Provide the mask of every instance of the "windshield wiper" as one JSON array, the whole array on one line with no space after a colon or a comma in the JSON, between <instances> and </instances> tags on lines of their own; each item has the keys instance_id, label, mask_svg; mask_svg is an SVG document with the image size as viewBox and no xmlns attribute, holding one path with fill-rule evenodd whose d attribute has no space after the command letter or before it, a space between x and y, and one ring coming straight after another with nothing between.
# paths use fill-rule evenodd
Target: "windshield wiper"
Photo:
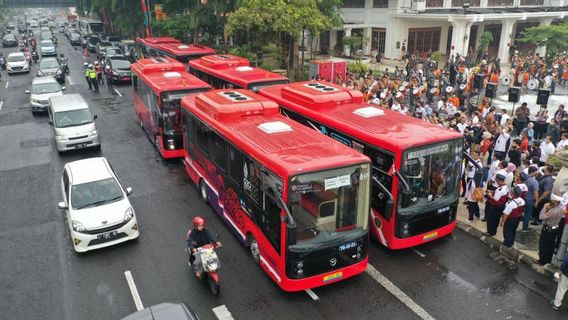
<instances>
[{"instance_id":1,"label":"windshield wiper","mask_svg":"<svg viewBox=\"0 0 568 320\"><path fill-rule=\"evenodd\" d=\"M61 128L65 128L69 127L80 126L87 123L91 123L91 121L87 122L81 123L70 124L65 126L58 127Z\"/></svg>"},{"instance_id":2,"label":"windshield wiper","mask_svg":"<svg viewBox=\"0 0 568 320\"><path fill-rule=\"evenodd\" d=\"M121 195L118 196L111 199L107 200L107 202L113 202L121 199L124 197Z\"/></svg>"}]
</instances>

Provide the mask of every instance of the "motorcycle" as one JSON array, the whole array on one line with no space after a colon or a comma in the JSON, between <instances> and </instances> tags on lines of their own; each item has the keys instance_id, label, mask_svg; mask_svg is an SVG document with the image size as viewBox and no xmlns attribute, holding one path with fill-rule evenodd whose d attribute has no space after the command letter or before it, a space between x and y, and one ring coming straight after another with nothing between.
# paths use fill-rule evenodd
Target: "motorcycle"
<instances>
[{"instance_id":1,"label":"motorcycle","mask_svg":"<svg viewBox=\"0 0 568 320\"><path fill-rule=\"evenodd\" d=\"M39 59L39 55L37 51L35 50L33 50L32 53L32 59L34 63L38 63L37 62Z\"/></svg>"},{"instance_id":2,"label":"motorcycle","mask_svg":"<svg viewBox=\"0 0 568 320\"><path fill-rule=\"evenodd\" d=\"M6 62L4 57L0 57L0 66L1 70L6 70Z\"/></svg>"},{"instance_id":3,"label":"motorcycle","mask_svg":"<svg viewBox=\"0 0 568 320\"><path fill-rule=\"evenodd\" d=\"M65 74L69 74L69 67L67 62L67 58L62 54L60 54L60 58L59 58L61 65L61 67L63 71Z\"/></svg>"},{"instance_id":4,"label":"motorcycle","mask_svg":"<svg viewBox=\"0 0 568 320\"><path fill-rule=\"evenodd\" d=\"M193 253L193 255L200 255L201 261L203 268L204 273L201 280L206 281L210 289L214 296L218 296L220 292L220 280L218 272L220 268L220 262L216 253L215 250L218 246L214 244L208 244L201 247L197 248L197 252ZM193 273L192 263L190 263L190 268Z\"/></svg>"}]
</instances>

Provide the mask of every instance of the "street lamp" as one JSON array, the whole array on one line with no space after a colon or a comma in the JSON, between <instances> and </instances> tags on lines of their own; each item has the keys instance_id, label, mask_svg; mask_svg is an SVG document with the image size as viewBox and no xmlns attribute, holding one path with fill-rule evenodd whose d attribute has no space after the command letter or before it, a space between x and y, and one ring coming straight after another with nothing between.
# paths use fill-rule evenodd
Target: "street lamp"
<instances>
[{"instance_id":1,"label":"street lamp","mask_svg":"<svg viewBox=\"0 0 568 320\"><path fill-rule=\"evenodd\" d=\"M464 14L468 13L467 12L467 9L470 8L471 5L470 2L464 2L462 6L464 10Z\"/></svg>"}]
</instances>

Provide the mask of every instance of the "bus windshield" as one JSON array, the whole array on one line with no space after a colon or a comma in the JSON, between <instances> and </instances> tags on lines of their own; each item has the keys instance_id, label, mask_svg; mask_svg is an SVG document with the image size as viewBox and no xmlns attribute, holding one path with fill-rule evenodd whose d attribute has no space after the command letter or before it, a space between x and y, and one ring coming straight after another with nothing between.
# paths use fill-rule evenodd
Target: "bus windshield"
<instances>
[{"instance_id":1,"label":"bus windshield","mask_svg":"<svg viewBox=\"0 0 568 320\"><path fill-rule=\"evenodd\" d=\"M164 125L164 135L167 136L181 135L181 103L180 105L181 98L188 94L205 91L205 89L199 89L195 90L190 90L171 92L167 92L162 94L163 115Z\"/></svg>"},{"instance_id":2,"label":"bus windshield","mask_svg":"<svg viewBox=\"0 0 568 320\"><path fill-rule=\"evenodd\" d=\"M291 179L289 189L289 207L297 226L297 231L295 248L311 247L315 244L321 245L345 236L366 231L368 226L369 196L368 183L360 183L362 179L369 180L369 164L363 164L354 166L304 174L295 176Z\"/></svg>"},{"instance_id":3,"label":"bus windshield","mask_svg":"<svg viewBox=\"0 0 568 320\"><path fill-rule=\"evenodd\" d=\"M455 200L457 196L459 179L461 170L461 164L462 142L458 140L431 145L407 150L404 154L401 173L410 187L411 192L410 201L408 206L412 208L412 211L416 211L418 206L422 207L432 203L443 205Z\"/></svg>"}]
</instances>

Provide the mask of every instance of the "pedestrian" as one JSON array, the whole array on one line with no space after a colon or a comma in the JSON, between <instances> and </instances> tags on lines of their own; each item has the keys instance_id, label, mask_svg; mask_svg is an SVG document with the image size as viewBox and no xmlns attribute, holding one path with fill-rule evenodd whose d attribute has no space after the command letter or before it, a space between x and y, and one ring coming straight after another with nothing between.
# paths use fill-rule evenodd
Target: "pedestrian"
<instances>
[{"instance_id":1,"label":"pedestrian","mask_svg":"<svg viewBox=\"0 0 568 320\"><path fill-rule=\"evenodd\" d=\"M552 119L548 127L546 132L546 136L551 136L552 143L555 145L560 141L560 128L559 123L561 122L555 119Z\"/></svg>"},{"instance_id":2,"label":"pedestrian","mask_svg":"<svg viewBox=\"0 0 568 320\"><path fill-rule=\"evenodd\" d=\"M528 175L523 172L521 174L521 180L524 180L524 182L527 187L527 192L525 198L524 197L525 203L524 213L523 217L522 232L526 232L530 231L529 224L533 214L533 211L536 210L535 205L537 199L538 201L538 189L539 185L535 177L536 177L539 168L532 166L528 166Z\"/></svg>"},{"instance_id":3,"label":"pedestrian","mask_svg":"<svg viewBox=\"0 0 568 320\"><path fill-rule=\"evenodd\" d=\"M546 132L547 126L548 126L547 119L548 121L548 116L547 105L545 104L540 107L540 109L536 115L535 128L535 139L539 140L543 138Z\"/></svg>"},{"instance_id":4,"label":"pedestrian","mask_svg":"<svg viewBox=\"0 0 568 320\"><path fill-rule=\"evenodd\" d=\"M470 179L467 183L466 194L465 194L468 212L468 221L473 223L474 217L478 219L480 218L480 212L478 202L480 200L475 197L477 196L474 192L477 188L476 179Z\"/></svg>"},{"instance_id":5,"label":"pedestrian","mask_svg":"<svg viewBox=\"0 0 568 320\"><path fill-rule=\"evenodd\" d=\"M100 92L99 91L99 84L97 78L97 74L94 66L93 65L89 65L90 67L88 71L88 75L92 85L96 93Z\"/></svg>"},{"instance_id":6,"label":"pedestrian","mask_svg":"<svg viewBox=\"0 0 568 320\"><path fill-rule=\"evenodd\" d=\"M564 214L564 210L562 206L560 206L561 197L555 195L551 198L550 202L546 204L540 213L539 216L542 221L543 225L540 236L539 243L539 257L538 264L543 265L551 262L553 256L555 243L557 236L560 220Z\"/></svg>"},{"instance_id":7,"label":"pedestrian","mask_svg":"<svg viewBox=\"0 0 568 320\"><path fill-rule=\"evenodd\" d=\"M561 306L562 300L565 294L568 289L568 253L565 253L563 259L560 269L555 275L559 279L557 289L554 300L550 302L554 310L558 310Z\"/></svg>"},{"instance_id":8,"label":"pedestrian","mask_svg":"<svg viewBox=\"0 0 568 320\"><path fill-rule=\"evenodd\" d=\"M503 235L504 239L503 244L506 247L510 248L513 246L516 234L516 231L520 221L525 204L525 201L522 199L521 194L523 192L521 187L517 186L511 190L511 199L506 205L504 209L500 225L503 227Z\"/></svg>"},{"instance_id":9,"label":"pedestrian","mask_svg":"<svg viewBox=\"0 0 568 320\"><path fill-rule=\"evenodd\" d=\"M505 207L506 202L508 197L508 189L505 183L505 176L502 174L497 174L495 178L498 186L494 191L487 191L487 200L485 212L486 212L487 232L483 234L486 236L495 236L499 223L500 217Z\"/></svg>"},{"instance_id":10,"label":"pedestrian","mask_svg":"<svg viewBox=\"0 0 568 320\"><path fill-rule=\"evenodd\" d=\"M521 145L521 141L520 139L516 139L512 141L511 146L508 152L508 156L511 163L513 163L516 167L520 167L521 163L521 151L519 148L520 143Z\"/></svg>"},{"instance_id":11,"label":"pedestrian","mask_svg":"<svg viewBox=\"0 0 568 320\"><path fill-rule=\"evenodd\" d=\"M92 83L89 75L90 73L90 67L93 65L91 65L86 62L84 63L86 68L85 69L85 78L88 84L89 90L92 90Z\"/></svg>"},{"instance_id":12,"label":"pedestrian","mask_svg":"<svg viewBox=\"0 0 568 320\"><path fill-rule=\"evenodd\" d=\"M539 166L544 166L547 162L550 156L554 154L555 153L555 149L554 145L552 141L552 136L548 135L545 139L541 144L540 147L541 153L539 161L540 161Z\"/></svg>"},{"instance_id":13,"label":"pedestrian","mask_svg":"<svg viewBox=\"0 0 568 320\"><path fill-rule=\"evenodd\" d=\"M543 176L538 180L539 184L539 192L538 199L535 200L535 207L537 208L536 212L533 212L533 220L532 225L539 225L541 224L539 216L540 213L548 202L550 202L552 192L553 184L553 180L552 176L553 168L550 164L543 167Z\"/></svg>"},{"instance_id":14,"label":"pedestrian","mask_svg":"<svg viewBox=\"0 0 568 320\"><path fill-rule=\"evenodd\" d=\"M495 142L494 151L495 155L501 157L499 158L505 159L505 157L510 145L510 132L508 128L503 128L500 133Z\"/></svg>"},{"instance_id":15,"label":"pedestrian","mask_svg":"<svg viewBox=\"0 0 568 320\"><path fill-rule=\"evenodd\" d=\"M104 74L107 85L107 88L109 92L112 92L113 90L113 73L110 67L110 66L107 65L104 70Z\"/></svg>"},{"instance_id":16,"label":"pedestrian","mask_svg":"<svg viewBox=\"0 0 568 320\"><path fill-rule=\"evenodd\" d=\"M568 133L563 133L562 132L561 139L556 146L556 150L561 150L565 149L568 145Z\"/></svg>"},{"instance_id":17,"label":"pedestrian","mask_svg":"<svg viewBox=\"0 0 568 320\"><path fill-rule=\"evenodd\" d=\"M97 77L97 81L100 85L104 84L104 82L102 74L102 67L97 60L96 62L95 60L95 69Z\"/></svg>"}]
</instances>

